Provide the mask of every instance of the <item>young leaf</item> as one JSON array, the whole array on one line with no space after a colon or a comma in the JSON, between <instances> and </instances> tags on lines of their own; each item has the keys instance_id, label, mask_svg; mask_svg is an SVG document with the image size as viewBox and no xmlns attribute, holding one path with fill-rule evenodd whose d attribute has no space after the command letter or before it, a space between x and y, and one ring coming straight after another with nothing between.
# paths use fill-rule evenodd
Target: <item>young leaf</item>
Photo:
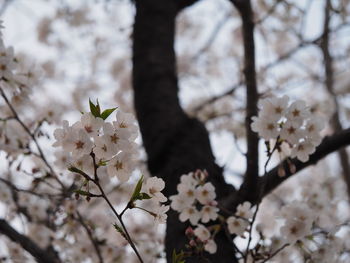
<instances>
[{"instance_id":1,"label":"young leaf","mask_svg":"<svg viewBox=\"0 0 350 263\"><path fill-rule=\"evenodd\" d=\"M81 170L73 166L72 166L68 168L68 170L74 173L83 174L85 173Z\"/></svg>"},{"instance_id":2,"label":"young leaf","mask_svg":"<svg viewBox=\"0 0 350 263\"><path fill-rule=\"evenodd\" d=\"M150 196L146 193L139 193L138 197L137 195L137 200L151 199L153 197Z\"/></svg>"},{"instance_id":3,"label":"young leaf","mask_svg":"<svg viewBox=\"0 0 350 263\"><path fill-rule=\"evenodd\" d=\"M97 105L94 105L92 101L89 98L90 111L94 117L100 117L100 107L98 103L98 102L97 100Z\"/></svg>"},{"instance_id":4,"label":"young leaf","mask_svg":"<svg viewBox=\"0 0 350 263\"><path fill-rule=\"evenodd\" d=\"M100 115L103 120L107 119L110 115L111 114L117 109L117 107L115 108L107 109L102 112L101 115Z\"/></svg>"},{"instance_id":5,"label":"young leaf","mask_svg":"<svg viewBox=\"0 0 350 263\"><path fill-rule=\"evenodd\" d=\"M102 116L101 115L101 111L98 99L97 100L96 108L98 113L98 117Z\"/></svg>"},{"instance_id":6,"label":"young leaf","mask_svg":"<svg viewBox=\"0 0 350 263\"><path fill-rule=\"evenodd\" d=\"M185 256L183 251L182 251L178 254L177 254L175 249L173 249L172 258L172 263L185 263L184 259L184 255Z\"/></svg>"},{"instance_id":7,"label":"young leaf","mask_svg":"<svg viewBox=\"0 0 350 263\"><path fill-rule=\"evenodd\" d=\"M112 225L114 226L114 227L117 231L119 233L127 240L128 240L126 236L126 235L121 227L116 223Z\"/></svg>"},{"instance_id":8,"label":"young leaf","mask_svg":"<svg viewBox=\"0 0 350 263\"><path fill-rule=\"evenodd\" d=\"M85 196L90 196L90 193L86 191L80 190L75 190L74 192L80 195Z\"/></svg>"},{"instance_id":9,"label":"young leaf","mask_svg":"<svg viewBox=\"0 0 350 263\"><path fill-rule=\"evenodd\" d=\"M137 197L139 197L142 186L143 180L143 175L142 175L137 184L135 188L131 198L130 201L131 202L133 202L139 198Z\"/></svg>"}]
</instances>

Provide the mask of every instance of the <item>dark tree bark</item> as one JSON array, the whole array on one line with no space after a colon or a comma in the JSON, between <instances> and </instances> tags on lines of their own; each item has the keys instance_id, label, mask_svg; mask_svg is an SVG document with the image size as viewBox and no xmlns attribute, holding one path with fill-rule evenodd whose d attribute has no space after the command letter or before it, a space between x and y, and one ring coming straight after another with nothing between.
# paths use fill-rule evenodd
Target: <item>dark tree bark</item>
<instances>
[{"instance_id":1,"label":"dark tree bark","mask_svg":"<svg viewBox=\"0 0 350 263\"><path fill-rule=\"evenodd\" d=\"M174 47L175 25L175 20L178 10L175 0L143 0L136 2L136 12L134 30L133 61L133 80L136 112L140 127L144 144L148 157L148 166L152 175L162 177L166 183L165 195L169 196L176 194L176 186L181 175L199 169L206 169L209 174L209 179L219 191L217 193L219 199L235 189L231 186L226 184L222 175L222 170L216 163L210 145L208 134L203 124L197 120L187 116L180 106L178 98L178 88ZM169 212L166 235L166 244L167 256L169 263L173 249L182 250L188 241L184 234L187 224L179 222L177 213ZM224 262L232 262L234 251L232 245L227 239L225 235L217 235L218 249L218 254L222 256Z\"/></svg>"},{"instance_id":2,"label":"dark tree bark","mask_svg":"<svg viewBox=\"0 0 350 263\"><path fill-rule=\"evenodd\" d=\"M187 116L179 104L178 95L178 84L176 70L176 59L174 49L175 19L178 12L176 1L168 0L143 0L136 2L136 12L133 37L134 37L133 52L133 79L135 106L143 140L148 157L148 167L153 176L158 176L164 179L166 183L165 195L169 196L176 194L176 186L181 175L199 169L206 169L209 174L209 180L218 189L217 194L219 199L233 191L233 187L225 183L222 173L222 169L216 163L211 148L207 131L202 123L195 119ZM184 235L187 224L179 222L177 213L170 212L168 216L166 239L167 258L169 262L173 249L179 250L184 248L185 243L189 242ZM225 235L221 234L216 239L218 246L218 253L215 257L221 257L223 262L233 262L234 252L232 245ZM197 258L193 262L199 262Z\"/></svg>"},{"instance_id":3,"label":"dark tree bark","mask_svg":"<svg viewBox=\"0 0 350 263\"><path fill-rule=\"evenodd\" d=\"M57 256L48 251L41 248L32 240L24 235L23 235L19 233L10 225L4 220L0 218L0 234L6 235L6 236L14 242L18 243L21 246L27 251L35 258L37 262L42 263L56 263L60 262L60 261Z\"/></svg>"}]
</instances>

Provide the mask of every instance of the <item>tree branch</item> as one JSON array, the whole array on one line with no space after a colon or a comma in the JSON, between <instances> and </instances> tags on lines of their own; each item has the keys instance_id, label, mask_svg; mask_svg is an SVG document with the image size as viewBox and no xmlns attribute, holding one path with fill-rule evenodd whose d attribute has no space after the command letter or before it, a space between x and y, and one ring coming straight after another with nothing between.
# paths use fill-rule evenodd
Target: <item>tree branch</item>
<instances>
[{"instance_id":1,"label":"tree branch","mask_svg":"<svg viewBox=\"0 0 350 263\"><path fill-rule=\"evenodd\" d=\"M335 108L336 109L331 119L331 125L335 132L339 131L343 129L340 119L339 114L339 104L335 93L334 92L334 77L333 62L333 58L330 52L329 44L330 30L331 10L332 8L330 0L327 0L324 11L324 24L323 33L320 45L321 50L323 54L324 59L325 79L325 86L328 91L332 97L334 102ZM350 174L349 157L347 151L344 149L339 149L338 153L340 160L342 171L343 178L347 186L347 190L349 201L350 199Z\"/></svg>"},{"instance_id":2,"label":"tree branch","mask_svg":"<svg viewBox=\"0 0 350 263\"><path fill-rule=\"evenodd\" d=\"M247 137L246 172L244 181L241 188L242 191L250 191L246 196L252 199L256 199L256 196L259 195L258 186L257 182L259 173L259 156L258 147L259 139L257 133L253 132L250 126L252 121L251 118L257 115L257 107L258 95L256 79L255 60L254 21L252 8L250 0L233 0L233 3L240 13L242 21L242 27L244 51L244 73L246 85L246 117L245 122Z\"/></svg>"},{"instance_id":3,"label":"tree branch","mask_svg":"<svg viewBox=\"0 0 350 263\"><path fill-rule=\"evenodd\" d=\"M200 0L175 0L175 3L176 1L178 11L184 10L183 9L188 7L194 4Z\"/></svg>"},{"instance_id":4,"label":"tree branch","mask_svg":"<svg viewBox=\"0 0 350 263\"><path fill-rule=\"evenodd\" d=\"M12 226L8 224L6 220L2 219L0 219L0 233L6 236L14 242L19 244L37 260L37 262L42 263L55 263L60 262L59 258L58 258L50 253L41 248L33 241L26 236L16 231Z\"/></svg>"},{"instance_id":5,"label":"tree branch","mask_svg":"<svg viewBox=\"0 0 350 263\"><path fill-rule=\"evenodd\" d=\"M261 197L263 197L270 193L282 183L289 178L305 168L315 164L322 159L328 155L346 146L350 145L350 128L348 128L331 136L325 137L322 142L317 148L314 154L312 154L307 162L302 162L296 159L286 159L272 169L265 175L259 178L258 185L264 185L264 190ZM245 201L250 200L254 204L259 202L259 198L252 200L250 198L245 191L240 191L233 193L225 198L219 201L221 207L223 207L228 210L233 211L237 205ZM282 166L285 172L285 176L280 177L278 171ZM291 165L294 165L295 171L293 174L290 170Z\"/></svg>"},{"instance_id":6,"label":"tree branch","mask_svg":"<svg viewBox=\"0 0 350 263\"><path fill-rule=\"evenodd\" d=\"M295 173L291 173L290 168L290 164L286 159L278 165L267 173L266 176L261 177L258 184L266 183L265 185L264 196L268 194L288 178L297 173L303 169L315 164L329 154L339 150L346 146L350 145L350 128L347 129L328 137L325 137L321 144L317 148L314 154L312 154L307 162L302 162L296 159L289 160L295 167ZM281 178L278 174L278 170L281 165L285 169L286 175Z\"/></svg>"}]
</instances>

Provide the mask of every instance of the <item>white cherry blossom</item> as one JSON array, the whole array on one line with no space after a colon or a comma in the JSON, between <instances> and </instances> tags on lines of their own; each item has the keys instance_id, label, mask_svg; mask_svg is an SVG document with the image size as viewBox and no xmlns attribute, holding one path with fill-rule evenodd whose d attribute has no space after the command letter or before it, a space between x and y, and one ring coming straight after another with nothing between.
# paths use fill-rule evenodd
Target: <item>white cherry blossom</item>
<instances>
[{"instance_id":1,"label":"white cherry blossom","mask_svg":"<svg viewBox=\"0 0 350 263\"><path fill-rule=\"evenodd\" d=\"M204 249L211 254L215 254L217 250L217 245L213 239L208 239L205 244Z\"/></svg>"},{"instance_id":2,"label":"white cherry blossom","mask_svg":"<svg viewBox=\"0 0 350 263\"><path fill-rule=\"evenodd\" d=\"M298 122L287 121L283 126L280 133L281 139L285 140L290 143L293 144L297 144L304 135L303 131L304 130L300 129L300 126Z\"/></svg>"},{"instance_id":3,"label":"white cherry blossom","mask_svg":"<svg viewBox=\"0 0 350 263\"><path fill-rule=\"evenodd\" d=\"M209 182L207 183L206 183L202 186L197 187L196 192L196 197L199 202L204 205L208 204L214 200L216 196L215 189L213 185Z\"/></svg>"},{"instance_id":4,"label":"white cherry blossom","mask_svg":"<svg viewBox=\"0 0 350 263\"><path fill-rule=\"evenodd\" d=\"M279 136L278 124L276 121L267 117L263 116L255 117L256 116L252 117L251 129L255 132L259 133L259 137L260 136L266 140L277 138L278 134Z\"/></svg>"},{"instance_id":5,"label":"white cherry blossom","mask_svg":"<svg viewBox=\"0 0 350 263\"><path fill-rule=\"evenodd\" d=\"M130 159L128 157L124 152L121 152L110 160L108 163L107 169L108 175L112 177L115 176L122 182L126 182L130 178L132 170L133 170L133 166Z\"/></svg>"},{"instance_id":6,"label":"white cherry blossom","mask_svg":"<svg viewBox=\"0 0 350 263\"><path fill-rule=\"evenodd\" d=\"M192 225L197 225L198 222L201 216L200 212L193 206L189 207L188 207L184 209L183 209L179 216L179 218L181 222L185 222L185 221L189 220Z\"/></svg>"},{"instance_id":7,"label":"white cherry blossom","mask_svg":"<svg viewBox=\"0 0 350 263\"><path fill-rule=\"evenodd\" d=\"M191 204L195 201L196 195L196 190L194 186L189 184L180 183L179 185L178 183L177 189L180 196L181 194L182 198L186 199L186 203Z\"/></svg>"},{"instance_id":8,"label":"white cherry blossom","mask_svg":"<svg viewBox=\"0 0 350 263\"><path fill-rule=\"evenodd\" d=\"M201 210L201 221L204 223L206 223L210 221L211 220L216 220L218 216L218 213L219 209L217 207L213 206L203 206Z\"/></svg>"},{"instance_id":9,"label":"white cherry blossom","mask_svg":"<svg viewBox=\"0 0 350 263\"><path fill-rule=\"evenodd\" d=\"M161 191L164 189L165 185L164 181L160 178L155 177L151 177L147 179L147 180L144 187L145 188L145 192L151 196L155 201L162 202L166 202L167 200L167 199Z\"/></svg>"},{"instance_id":10,"label":"white cherry blossom","mask_svg":"<svg viewBox=\"0 0 350 263\"><path fill-rule=\"evenodd\" d=\"M293 158L297 157L300 161L305 162L309 160L309 155L315 152L315 146L309 141L304 141L300 143L299 143L292 149L291 153L291 157Z\"/></svg>"},{"instance_id":11,"label":"white cherry blossom","mask_svg":"<svg viewBox=\"0 0 350 263\"><path fill-rule=\"evenodd\" d=\"M180 212L184 210L186 208L192 205L192 200L189 204L188 199L186 199L181 195L174 195L169 197L170 201L171 199L171 205L170 205L173 210Z\"/></svg>"},{"instance_id":12,"label":"white cherry blossom","mask_svg":"<svg viewBox=\"0 0 350 263\"><path fill-rule=\"evenodd\" d=\"M135 119L132 113L125 113L120 110L118 110L116 116L116 121L113 122L114 127L119 131L121 138L134 140L138 135L138 128L135 123Z\"/></svg>"},{"instance_id":13,"label":"white cherry blossom","mask_svg":"<svg viewBox=\"0 0 350 263\"><path fill-rule=\"evenodd\" d=\"M93 150L96 155L97 158L100 159L107 160L114 156L116 154L115 147L113 147L113 145L109 143L109 137L108 135L104 135L102 136L96 137L94 140L95 146Z\"/></svg>"},{"instance_id":14,"label":"white cherry blossom","mask_svg":"<svg viewBox=\"0 0 350 263\"><path fill-rule=\"evenodd\" d=\"M232 216L228 218L227 218L226 222L227 222L229 232L232 234L235 234L242 237L245 231L249 225L248 221Z\"/></svg>"},{"instance_id":15,"label":"white cherry blossom","mask_svg":"<svg viewBox=\"0 0 350 263\"><path fill-rule=\"evenodd\" d=\"M283 117L287 110L288 103L289 101L289 97L285 95L286 96L280 97L282 98L275 97L267 98L260 101L258 105L261 110L261 115L266 117L266 119L277 121Z\"/></svg>"},{"instance_id":16,"label":"white cherry blossom","mask_svg":"<svg viewBox=\"0 0 350 263\"><path fill-rule=\"evenodd\" d=\"M207 241L210 237L210 232L204 225L198 224L197 228L194 231L195 236L197 237L203 242Z\"/></svg>"},{"instance_id":17,"label":"white cherry blossom","mask_svg":"<svg viewBox=\"0 0 350 263\"><path fill-rule=\"evenodd\" d=\"M308 118L309 118L310 114L311 114L309 109L306 105L305 101L300 100L296 100L298 101L293 102L289 107L286 114L286 118L290 121L294 123L299 123L297 124L302 125L303 121Z\"/></svg>"},{"instance_id":18,"label":"white cherry blossom","mask_svg":"<svg viewBox=\"0 0 350 263\"><path fill-rule=\"evenodd\" d=\"M168 211L170 207L165 205L160 205L162 206L158 206L156 211L156 215L154 219L156 224L165 224L166 222L167 216L166 212Z\"/></svg>"},{"instance_id":19,"label":"white cherry blossom","mask_svg":"<svg viewBox=\"0 0 350 263\"><path fill-rule=\"evenodd\" d=\"M85 131L89 134L89 136L93 137L97 136L100 128L102 127L103 123L103 119L94 117L94 116L89 112L82 114L80 124Z\"/></svg>"},{"instance_id":20,"label":"white cherry blossom","mask_svg":"<svg viewBox=\"0 0 350 263\"><path fill-rule=\"evenodd\" d=\"M252 212L252 207L250 202L247 201L242 204L238 205L237 208L235 215L238 217L248 219L248 220L252 218L254 214L253 210Z\"/></svg>"}]
</instances>

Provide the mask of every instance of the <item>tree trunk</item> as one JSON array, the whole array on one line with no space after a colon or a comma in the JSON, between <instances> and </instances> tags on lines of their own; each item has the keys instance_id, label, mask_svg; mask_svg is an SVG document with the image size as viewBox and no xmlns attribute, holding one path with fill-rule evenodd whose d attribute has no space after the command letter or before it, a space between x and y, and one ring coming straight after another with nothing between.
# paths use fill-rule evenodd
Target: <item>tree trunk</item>
<instances>
[{"instance_id":1,"label":"tree trunk","mask_svg":"<svg viewBox=\"0 0 350 263\"><path fill-rule=\"evenodd\" d=\"M133 37L133 74L134 102L144 144L148 158L148 166L152 175L163 178L166 184L165 193L168 196L176 194L176 186L181 175L199 169L206 169L209 174L209 180L216 187L218 200L234 190L232 186L225 183L222 173L222 169L216 164L210 145L208 133L203 124L196 119L188 117L180 106L178 96L178 84L176 70L176 60L174 48L175 21L178 10L177 1L169 0L144 0L136 2L136 12ZM167 229L165 243L168 262L171 262L171 255L174 248L178 252L183 249L188 241L184 233L188 225L179 221L177 213L171 211L168 215ZM231 240L222 233L215 238L218 247L218 251L214 258L220 258L220 262L235 262L234 251ZM200 259L192 259L185 262L200 262ZM217 262L212 256L206 255L213 262Z\"/></svg>"}]
</instances>

